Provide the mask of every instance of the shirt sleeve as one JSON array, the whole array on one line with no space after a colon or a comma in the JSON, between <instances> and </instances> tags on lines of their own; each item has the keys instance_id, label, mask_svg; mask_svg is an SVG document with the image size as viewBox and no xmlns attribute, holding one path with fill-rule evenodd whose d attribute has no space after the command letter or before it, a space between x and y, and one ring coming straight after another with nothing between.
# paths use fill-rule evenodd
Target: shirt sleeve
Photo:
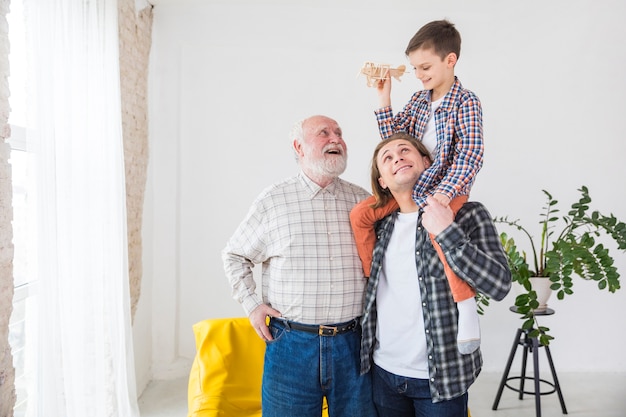
<instances>
[{"instance_id":1,"label":"shirt sleeve","mask_svg":"<svg viewBox=\"0 0 626 417\"><path fill-rule=\"evenodd\" d=\"M411 98L401 111L394 116L393 111L391 106L387 106L376 110L375 113L377 119L380 135L382 140L386 139L394 133L402 131L406 132L412 136L417 137L416 128L416 116L418 110L421 94L418 90Z\"/></svg>"},{"instance_id":2,"label":"shirt sleeve","mask_svg":"<svg viewBox=\"0 0 626 417\"><path fill-rule=\"evenodd\" d=\"M241 304L247 316L263 302L256 292L256 285L253 275L253 269L254 265L265 261L266 255L265 250L267 246L266 239L266 228L263 212L261 205L257 199L246 216L227 243L222 252L222 258L227 279L231 285L233 298Z\"/></svg>"},{"instance_id":3,"label":"shirt sleeve","mask_svg":"<svg viewBox=\"0 0 626 417\"><path fill-rule=\"evenodd\" d=\"M453 223L435 238L440 245L452 270L478 292L482 293L497 301L501 300L509 293L511 286L511 274L505 254L496 228L489 213L481 203L471 202L465 204L459 211Z\"/></svg>"},{"instance_id":4,"label":"shirt sleeve","mask_svg":"<svg viewBox=\"0 0 626 417\"><path fill-rule=\"evenodd\" d=\"M380 135L382 140L386 139L394 133L393 126L393 112L391 106L387 106L379 109L375 111L377 121Z\"/></svg>"},{"instance_id":5,"label":"shirt sleeve","mask_svg":"<svg viewBox=\"0 0 626 417\"><path fill-rule=\"evenodd\" d=\"M482 108L479 99L471 96L459 106L455 129L454 159L435 192L446 194L450 199L458 195L468 194L477 174L482 167L484 150L482 119Z\"/></svg>"}]
</instances>

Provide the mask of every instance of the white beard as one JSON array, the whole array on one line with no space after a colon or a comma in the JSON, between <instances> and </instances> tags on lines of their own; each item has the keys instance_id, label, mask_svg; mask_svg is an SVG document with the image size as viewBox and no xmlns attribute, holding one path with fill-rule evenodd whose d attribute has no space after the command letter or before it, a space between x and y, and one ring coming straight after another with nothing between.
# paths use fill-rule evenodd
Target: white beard
<instances>
[{"instance_id":1,"label":"white beard","mask_svg":"<svg viewBox=\"0 0 626 417\"><path fill-rule=\"evenodd\" d=\"M313 177L317 178L319 177L326 178L330 177L335 178L342 174L345 170L347 165L347 159L345 155L338 157L334 157L327 159L325 158L321 160L313 161L308 161L303 164L303 170Z\"/></svg>"}]
</instances>

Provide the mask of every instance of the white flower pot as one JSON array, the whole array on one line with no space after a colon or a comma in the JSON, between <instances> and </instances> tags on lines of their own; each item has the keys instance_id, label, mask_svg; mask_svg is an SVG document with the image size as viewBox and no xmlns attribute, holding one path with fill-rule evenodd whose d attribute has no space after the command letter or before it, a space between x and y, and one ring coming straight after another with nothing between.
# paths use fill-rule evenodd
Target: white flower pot
<instances>
[{"instance_id":1,"label":"white flower pot","mask_svg":"<svg viewBox=\"0 0 626 417\"><path fill-rule=\"evenodd\" d=\"M532 285L532 289L536 291L537 295L537 300L539 304L538 308L534 310L537 313L545 312L547 308L547 303L551 295L552 291L550 287L552 283L548 277L530 277L529 279ZM526 290L519 284L516 285L517 294L526 293Z\"/></svg>"},{"instance_id":2,"label":"white flower pot","mask_svg":"<svg viewBox=\"0 0 626 417\"><path fill-rule=\"evenodd\" d=\"M552 282L549 278L545 277L531 277L530 279L533 290L535 290L537 294L537 300L539 303L539 307L534 312L544 312L547 308L547 303L552 293L552 289L550 287Z\"/></svg>"}]
</instances>

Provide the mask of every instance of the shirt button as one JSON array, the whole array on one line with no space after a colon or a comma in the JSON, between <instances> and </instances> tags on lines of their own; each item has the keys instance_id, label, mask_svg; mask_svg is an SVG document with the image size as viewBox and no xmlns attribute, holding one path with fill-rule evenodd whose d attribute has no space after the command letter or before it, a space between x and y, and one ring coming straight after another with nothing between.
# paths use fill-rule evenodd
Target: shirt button
<instances>
[{"instance_id":1,"label":"shirt button","mask_svg":"<svg viewBox=\"0 0 626 417\"><path fill-rule=\"evenodd\" d=\"M428 335L429 333L429 329L426 329L425 331Z\"/></svg>"},{"instance_id":2,"label":"shirt button","mask_svg":"<svg viewBox=\"0 0 626 417\"><path fill-rule=\"evenodd\" d=\"M419 255L421 253L418 251L416 251L416 255Z\"/></svg>"},{"instance_id":3,"label":"shirt button","mask_svg":"<svg viewBox=\"0 0 626 417\"><path fill-rule=\"evenodd\" d=\"M424 301L422 304L423 307L426 307L426 303Z\"/></svg>"}]
</instances>

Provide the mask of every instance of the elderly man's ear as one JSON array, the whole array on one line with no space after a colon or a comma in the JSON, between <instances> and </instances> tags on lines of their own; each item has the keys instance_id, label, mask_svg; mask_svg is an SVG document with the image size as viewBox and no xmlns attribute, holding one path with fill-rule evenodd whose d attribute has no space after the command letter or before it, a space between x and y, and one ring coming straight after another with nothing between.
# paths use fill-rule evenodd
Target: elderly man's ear
<instances>
[{"instance_id":1,"label":"elderly man's ear","mask_svg":"<svg viewBox=\"0 0 626 417\"><path fill-rule=\"evenodd\" d=\"M294 150L299 157L303 156L302 150L302 146L300 142L299 141L294 139L293 144L293 146Z\"/></svg>"}]
</instances>

